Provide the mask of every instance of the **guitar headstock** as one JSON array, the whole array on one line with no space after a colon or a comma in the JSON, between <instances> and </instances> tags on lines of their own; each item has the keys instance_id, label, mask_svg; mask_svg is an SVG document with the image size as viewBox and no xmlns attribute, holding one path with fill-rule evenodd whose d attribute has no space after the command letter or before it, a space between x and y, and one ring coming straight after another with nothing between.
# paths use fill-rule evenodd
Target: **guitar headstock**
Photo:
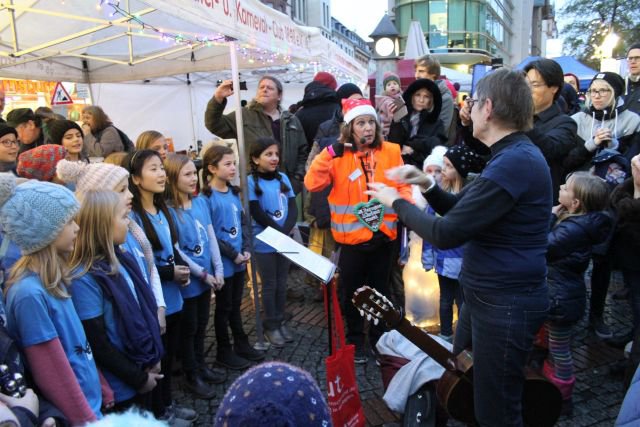
<instances>
[{"instance_id":1,"label":"guitar headstock","mask_svg":"<svg viewBox=\"0 0 640 427\"><path fill-rule=\"evenodd\" d=\"M387 298L376 290L366 286L356 289L353 296L352 301L362 316L374 321L376 325L380 319L390 325L394 325L402 319L402 315Z\"/></svg>"}]
</instances>

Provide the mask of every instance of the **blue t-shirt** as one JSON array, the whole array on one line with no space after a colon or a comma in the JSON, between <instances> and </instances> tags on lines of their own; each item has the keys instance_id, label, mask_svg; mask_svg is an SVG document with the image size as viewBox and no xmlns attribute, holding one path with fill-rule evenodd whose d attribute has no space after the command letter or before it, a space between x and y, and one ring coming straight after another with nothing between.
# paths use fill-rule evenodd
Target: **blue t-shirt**
<instances>
[{"instance_id":1,"label":"blue t-shirt","mask_svg":"<svg viewBox=\"0 0 640 427\"><path fill-rule=\"evenodd\" d=\"M232 246L236 252L241 253L243 244L242 225L242 204L240 198L230 190L224 192L220 192L213 189L208 199L213 228L218 240L223 241ZM235 273L244 271L246 268L246 264L235 264L233 260L221 254L225 277L232 277Z\"/></svg>"},{"instance_id":2,"label":"blue t-shirt","mask_svg":"<svg viewBox=\"0 0 640 427\"><path fill-rule=\"evenodd\" d=\"M204 199L197 197L192 200L192 205L190 209L185 210L181 208L169 208L177 228L179 236L179 246L185 255L201 267L205 268L209 274L214 274L210 249L210 245L207 228L211 223L208 206ZM210 288L202 279L200 275L191 274L190 279L190 285L180 288L183 298L191 298L199 296Z\"/></svg>"},{"instance_id":3,"label":"blue t-shirt","mask_svg":"<svg viewBox=\"0 0 640 427\"><path fill-rule=\"evenodd\" d=\"M508 192L515 199L515 204L511 211L500 220L483 231L466 244L460 280L467 287L489 290L536 286L544 283L546 275L546 260L547 240L552 204L552 188L549 168L540 150L523 135L517 134L507 138L521 138L512 142L496 153L483 170L481 177L490 180Z\"/></svg>"},{"instance_id":4,"label":"blue t-shirt","mask_svg":"<svg viewBox=\"0 0 640 427\"><path fill-rule=\"evenodd\" d=\"M253 175L248 177L249 197L250 201L258 201L261 208L268 215L280 226L284 225L288 215L288 199L295 197L291 184L287 176L279 171L283 182L288 186L289 190L286 194L281 192L280 183L279 179L266 180L262 178L258 178L258 182L263 194L257 196L255 192L255 183ZM269 253L276 252L275 249L256 238L254 242L255 251L259 253ZM254 237L266 228L252 220L252 228Z\"/></svg>"},{"instance_id":5,"label":"blue t-shirt","mask_svg":"<svg viewBox=\"0 0 640 427\"><path fill-rule=\"evenodd\" d=\"M102 400L101 388L98 372L88 340L71 298L57 298L48 293L44 288L40 280L34 273L22 278L10 288L7 297L7 320L9 332L16 342L22 349L58 338L79 384L91 408L98 418L102 416L100 411Z\"/></svg>"},{"instance_id":6,"label":"blue t-shirt","mask_svg":"<svg viewBox=\"0 0 640 427\"><path fill-rule=\"evenodd\" d=\"M158 211L157 215L146 214L155 230L162 245L162 250L154 250L155 263L157 267L163 267L169 265L175 265L171 235L168 221L162 211ZM183 299L180 289L180 285L174 281L168 281L162 280L161 283L166 306L166 316L182 311ZM133 219L144 229L142 222L139 216L132 212Z\"/></svg>"},{"instance_id":7,"label":"blue t-shirt","mask_svg":"<svg viewBox=\"0 0 640 427\"><path fill-rule=\"evenodd\" d=\"M79 317L82 321L103 316L105 329L109 342L117 349L125 355L125 349L117 329L114 313L113 305L110 300L105 298L102 290L91 274L87 273L78 278L73 280L71 287L72 300ZM137 394L135 390L110 371L106 369L101 369L103 373L114 393L115 402L121 402L132 398ZM121 265L119 273L128 275ZM134 292L131 298L137 298Z\"/></svg>"},{"instance_id":8,"label":"blue t-shirt","mask_svg":"<svg viewBox=\"0 0 640 427\"><path fill-rule=\"evenodd\" d=\"M141 272L143 273L148 285L150 285L151 279L151 275L148 269L147 265L142 248L131 232L127 232L126 239L124 243L119 246L124 251L132 255L136 261Z\"/></svg>"}]
</instances>

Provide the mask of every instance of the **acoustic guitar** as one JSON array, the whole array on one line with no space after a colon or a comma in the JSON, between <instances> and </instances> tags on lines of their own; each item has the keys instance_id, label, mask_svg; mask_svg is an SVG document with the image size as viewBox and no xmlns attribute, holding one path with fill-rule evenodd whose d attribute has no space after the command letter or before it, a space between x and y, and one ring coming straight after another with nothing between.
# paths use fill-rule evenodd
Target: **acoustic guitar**
<instances>
[{"instance_id":1,"label":"acoustic guitar","mask_svg":"<svg viewBox=\"0 0 640 427\"><path fill-rule=\"evenodd\" d=\"M452 418L468 424L475 424L473 389L473 361L472 354L466 350L456 356L435 340L426 332L410 323L404 316L386 297L375 290L365 286L355 291L352 300L362 316L376 323L380 320L384 321L390 328L395 329L444 368L444 373L438 382L436 390L438 400ZM544 377L530 370L526 370L522 404L523 408L523 423L528 426L545 427L554 425L560 416L562 400L559 390Z\"/></svg>"}]
</instances>

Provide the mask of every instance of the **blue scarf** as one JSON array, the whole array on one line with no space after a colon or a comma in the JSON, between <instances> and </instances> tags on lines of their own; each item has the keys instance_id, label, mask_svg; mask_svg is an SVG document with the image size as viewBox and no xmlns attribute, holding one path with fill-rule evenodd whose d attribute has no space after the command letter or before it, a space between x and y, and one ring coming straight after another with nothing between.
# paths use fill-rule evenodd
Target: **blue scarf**
<instances>
[{"instance_id":1,"label":"blue scarf","mask_svg":"<svg viewBox=\"0 0 640 427\"><path fill-rule=\"evenodd\" d=\"M128 283L125 277L119 273L112 275L107 273L112 267L105 261L94 262L90 272L103 291L105 298L109 299L113 305L116 327L124 346L126 356L143 369L154 366L162 358L164 350L162 344L159 325L157 318L157 305L151 290L137 264L131 255L115 247L115 253L120 263L132 279L137 297L137 301L133 297Z\"/></svg>"}]
</instances>

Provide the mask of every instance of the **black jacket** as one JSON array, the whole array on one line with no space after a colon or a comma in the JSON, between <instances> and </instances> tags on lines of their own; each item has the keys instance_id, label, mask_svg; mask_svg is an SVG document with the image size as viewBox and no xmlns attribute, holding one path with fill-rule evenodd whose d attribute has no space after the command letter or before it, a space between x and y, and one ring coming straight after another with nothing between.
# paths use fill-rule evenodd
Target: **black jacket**
<instances>
[{"instance_id":1,"label":"black jacket","mask_svg":"<svg viewBox=\"0 0 640 427\"><path fill-rule=\"evenodd\" d=\"M340 110L340 104L336 92L320 82L311 82L305 87L305 91L303 99L299 104L299 108L295 115L299 119L302 124L308 144L308 148L310 149L319 126L323 122L332 118L336 112Z\"/></svg>"},{"instance_id":2,"label":"black jacket","mask_svg":"<svg viewBox=\"0 0 640 427\"><path fill-rule=\"evenodd\" d=\"M623 183L617 186L611 194L611 204L616 214L616 225L611 248L613 261L615 266L623 270L640 271L640 199L633 199L634 191L633 178L629 178Z\"/></svg>"},{"instance_id":3,"label":"black jacket","mask_svg":"<svg viewBox=\"0 0 640 427\"><path fill-rule=\"evenodd\" d=\"M442 98L437 85L432 81L428 79L418 79L411 84L403 94L403 98L407 107L408 114L398 122L391 122L389 133L387 140L402 145L407 145L413 149L413 153L402 155L405 164L410 164L422 169L423 163L426 157L430 154L434 146L446 144L448 138L441 120L439 118L442 106ZM414 111L412 104L412 97L418 90L425 88L433 95L433 109L430 111L424 110L420 112L420 118L416 134L412 138L411 135L412 128L410 118Z\"/></svg>"},{"instance_id":4,"label":"black jacket","mask_svg":"<svg viewBox=\"0 0 640 427\"><path fill-rule=\"evenodd\" d=\"M591 259L593 246L606 240L612 225L610 217L604 212L592 212L587 214L570 217L555 225L557 218L552 214L551 229L548 236L547 266L548 270L547 282L549 287L550 308L549 319L556 322L572 323L581 319L584 314L586 298L586 286L584 280L584 274Z\"/></svg>"},{"instance_id":5,"label":"black jacket","mask_svg":"<svg viewBox=\"0 0 640 427\"><path fill-rule=\"evenodd\" d=\"M629 110L638 114L640 114L640 79L638 82L634 82L628 79L627 80L627 89L626 94L624 97L624 107L622 108Z\"/></svg>"}]
</instances>

